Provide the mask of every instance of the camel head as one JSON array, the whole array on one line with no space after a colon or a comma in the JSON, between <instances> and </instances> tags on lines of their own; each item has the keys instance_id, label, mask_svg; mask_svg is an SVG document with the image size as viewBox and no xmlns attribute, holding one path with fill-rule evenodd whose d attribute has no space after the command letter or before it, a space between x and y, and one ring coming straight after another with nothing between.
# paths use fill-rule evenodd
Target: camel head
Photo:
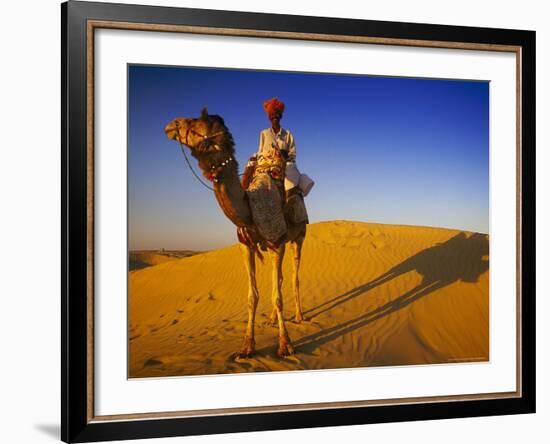
<instances>
[{"instance_id":1,"label":"camel head","mask_svg":"<svg viewBox=\"0 0 550 444\"><path fill-rule=\"evenodd\" d=\"M169 139L177 141L190 149L192 156L199 160L199 165L205 177L212 181L217 181L217 177L223 170L227 170L230 164L232 169L236 171L237 164L234 158L234 142L231 134L225 125L224 121L219 115L209 115L207 109L204 108L199 118L177 118L168 123L164 129L165 133Z\"/></svg>"},{"instance_id":2,"label":"camel head","mask_svg":"<svg viewBox=\"0 0 550 444\"><path fill-rule=\"evenodd\" d=\"M206 155L215 155L221 153L233 155L233 139L225 124L223 119L217 115L209 115L207 109L204 108L199 118L177 118L171 121L164 129L165 133L169 139L175 140L188 147L196 158L200 158Z\"/></svg>"}]
</instances>

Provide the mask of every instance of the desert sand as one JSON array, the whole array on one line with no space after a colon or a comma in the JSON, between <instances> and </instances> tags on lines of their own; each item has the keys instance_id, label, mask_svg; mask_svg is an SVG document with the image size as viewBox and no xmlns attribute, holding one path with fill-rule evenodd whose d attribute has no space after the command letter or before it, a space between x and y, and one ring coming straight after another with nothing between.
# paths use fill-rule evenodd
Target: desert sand
<instances>
[{"instance_id":1,"label":"desert sand","mask_svg":"<svg viewBox=\"0 0 550 444\"><path fill-rule=\"evenodd\" d=\"M190 251L192 250L175 250L171 251L159 250L135 250L130 252L129 257L129 270L132 271L167 262L172 260L191 256L200 252Z\"/></svg>"},{"instance_id":2,"label":"desert sand","mask_svg":"<svg viewBox=\"0 0 550 444\"><path fill-rule=\"evenodd\" d=\"M300 276L302 305L306 321L299 324L293 322L294 298L291 287L292 266L290 254L285 255L283 288L285 317L289 334L296 349L296 355L284 358L276 357L278 329L265 323L271 311L271 267L267 256L264 264L257 260L257 275L260 294L256 327L256 355L246 359L234 359L233 354L241 346L247 319L247 277L238 245L181 258L176 257L129 273L129 377L149 377L266 371L278 371L396 365L440 364L489 360L489 235L448 229L342 221L309 224L304 248Z\"/></svg>"}]
</instances>

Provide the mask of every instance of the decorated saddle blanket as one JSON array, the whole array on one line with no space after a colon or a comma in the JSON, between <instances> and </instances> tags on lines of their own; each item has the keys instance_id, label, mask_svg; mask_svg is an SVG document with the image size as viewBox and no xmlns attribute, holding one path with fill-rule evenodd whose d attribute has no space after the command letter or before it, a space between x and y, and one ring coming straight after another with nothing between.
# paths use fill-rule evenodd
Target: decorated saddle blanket
<instances>
[{"instance_id":1,"label":"decorated saddle blanket","mask_svg":"<svg viewBox=\"0 0 550 444\"><path fill-rule=\"evenodd\" d=\"M285 218L287 222L292 225L297 225L303 223L309 223L307 211L305 206L304 199L302 192L297 189L299 188L294 188L289 191L287 191L286 202L284 209Z\"/></svg>"},{"instance_id":2,"label":"decorated saddle blanket","mask_svg":"<svg viewBox=\"0 0 550 444\"><path fill-rule=\"evenodd\" d=\"M269 172L260 172L256 171L250 183L246 192L248 197L254 223L262 237L271 242L277 243L286 235L287 227L283 210L283 193L279 181L273 178Z\"/></svg>"}]
</instances>

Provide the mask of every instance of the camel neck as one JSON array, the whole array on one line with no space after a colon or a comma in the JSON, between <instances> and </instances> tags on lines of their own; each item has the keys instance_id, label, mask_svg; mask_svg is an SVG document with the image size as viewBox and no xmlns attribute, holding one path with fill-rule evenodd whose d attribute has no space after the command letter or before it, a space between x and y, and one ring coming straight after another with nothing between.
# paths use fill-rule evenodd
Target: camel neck
<instances>
[{"instance_id":1,"label":"camel neck","mask_svg":"<svg viewBox=\"0 0 550 444\"><path fill-rule=\"evenodd\" d=\"M220 175L217 182L214 185L214 190L217 201L225 215L238 227L252 225L252 219L247 197L240 183L238 173L238 168L228 167Z\"/></svg>"}]
</instances>

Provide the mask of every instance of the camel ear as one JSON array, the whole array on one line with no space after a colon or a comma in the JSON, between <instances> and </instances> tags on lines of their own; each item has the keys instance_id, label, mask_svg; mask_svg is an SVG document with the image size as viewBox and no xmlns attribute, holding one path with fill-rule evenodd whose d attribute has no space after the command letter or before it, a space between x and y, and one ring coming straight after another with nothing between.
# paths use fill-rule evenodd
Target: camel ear
<instances>
[{"instance_id":1,"label":"camel ear","mask_svg":"<svg viewBox=\"0 0 550 444\"><path fill-rule=\"evenodd\" d=\"M204 107L201 112L201 118L204 119L208 118L208 112L207 107Z\"/></svg>"}]
</instances>

